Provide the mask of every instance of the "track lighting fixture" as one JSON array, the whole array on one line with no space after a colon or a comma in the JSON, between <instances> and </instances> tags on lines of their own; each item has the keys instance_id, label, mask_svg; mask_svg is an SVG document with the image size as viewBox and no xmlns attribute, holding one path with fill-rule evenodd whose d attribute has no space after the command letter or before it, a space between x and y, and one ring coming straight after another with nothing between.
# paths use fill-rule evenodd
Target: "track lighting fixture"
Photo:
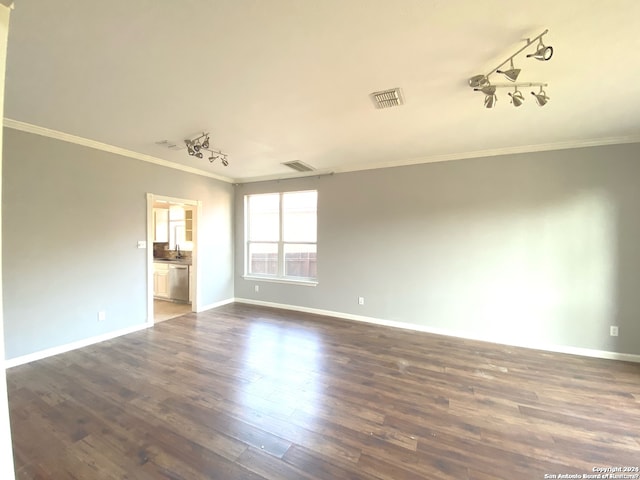
<instances>
[{"instance_id":1,"label":"track lighting fixture","mask_svg":"<svg viewBox=\"0 0 640 480\"><path fill-rule=\"evenodd\" d=\"M518 87L540 87L540 93L531 92L534 96L539 106L545 105L549 99L543 89L547 85L546 83L530 82L528 83L506 84L490 84L480 88L474 88L474 91L479 91L485 94L484 105L487 108L493 108L497 102L496 89L501 88L511 88L515 91L507 93L511 99L511 103L516 107L521 106L524 101L524 96Z\"/></svg>"},{"instance_id":2,"label":"track lighting fixture","mask_svg":"<svg viewBox=\"0 0 640 480\"><path fill-rule=\"evenodd\" d=\"M492 108L494 107L496 102L497 102L497 98L495 94L491 94L493 95L487 95L485 96L484 105L486 108Z\"/></svg>"},{"instance_id":3,"label":"track lighting fixture","mask_svg":"<svg viewBox=\"0 0 640 480\"><path fill-rule=\"evenodd\" d=\"M543 106L548 102L549 98L546 94L547 93L543 90L543 86L540 86L540 90L538 94L532 91L531 94L535 97L536 101L539 106Z\"/></svg>"},{"instance_id":4,"label":"track lighting fixture","mask_svg":"<svg viewBox=\"0 0 640 480\"><path fill-rule=\"evenodd\" d=\"M524 98L522 94L518 89L516 86L515 89L514 93L508 93L508 94L511 98L511 103L516 107L517 107L521 106L524 101Z\"/></svg>"},{"instance_id":5,"label":"track lighting fixture","mask_svg":"<svg viewBox=\"0 0 640 480\"><path fill-rule=\"evenodd\" d=\"M510 69L506 70L502 70L498 69L497 68L496 73L502 74L510 81L515 82L521 71L521 69L515 69L513 63L513 59L510 59Z\"/></svg>"},{"instance_id":6,"label":"track lighting fixture","mask_svg":"<svg viewBox=\"0 0 640 480\"><path fill-rule=\"evenodd\" d=\"M484 104L486 108L493 108L497 100L496 94L495 96L496 87L492 85L487 85L481 88L476 88L473 90L484 92L485 96Z\"/></svg>"},{"instance_id":7,"label":"track lighting fixture","mask_svg":"<svg viewBox=\"0 0 640 480\"><path fill-rule=\"evenodd\" d=\"M541 106L545 105L549 99L541 88L548 86L545 84L537 82L531 83L515 83L521 73L521 69L514 67L514 58L536 42L538 42L534 53L526 55L527 58L534 58L541 61L548 61L553 55L553 47L545 45L541 38L548 33L547 29L540 34L532 39L527 39L525 45L501 63L487 74L481 74L472 76L468 81L469 86L476 91L482 91L485 95L484 104L486 108L493 108L497 100L495 93L496 88L507 87L515 87L515 92L507 94L511 97L511 102L515 107L519 107L524 102L524 98L518 87L540 86L540 93L531 92L536 98L536 102ZM489 77L495 73L501 74L509 81L514 83L507 85L492 84ZM505 70L501 69L508 64L509 68Z\"/></svg>"},{"instance_id":8,"label":"track lighting fixture","mask_svg":"<svg viewBox=\"0 0 640 480\"><path fill-rule=\"evenodd\" d=\"M184 141L186 145L188 154L196 157L200 159L204 157L202 150L209 152L210 156L208 158L210 163L212 163L217 159L221 159L221 163L226 167L229 163L227 159L227 154L217 150L210 148L210 138L209 133L202 132L202 134L192 139L185 139Z\"/></svg>"},{"instance_id":9,"label":"track lighting fixture","mask_svg":"<svg viewBox=\"0 0 640 480\"><path fill-rule=\"evenodd\" d=\"M471 77L469 80L469 86L475 89L482 87L488 84L488 80L487 76L483 75L478 75Z\"/></svg>"},{"instance_id":10,"label":"track lighting fixture","mask_svg":"<svg viewBox=\"0 0 640 480\"><path fill-rule=\"evenodd\" d=\"M553 47L549 46L545 46L542 41L542 38L540 37L538 46L536 52L527 55L527 58L534 58L540 61L546 61L550 60L553 55Z\"/></svg>"}]
</instances>

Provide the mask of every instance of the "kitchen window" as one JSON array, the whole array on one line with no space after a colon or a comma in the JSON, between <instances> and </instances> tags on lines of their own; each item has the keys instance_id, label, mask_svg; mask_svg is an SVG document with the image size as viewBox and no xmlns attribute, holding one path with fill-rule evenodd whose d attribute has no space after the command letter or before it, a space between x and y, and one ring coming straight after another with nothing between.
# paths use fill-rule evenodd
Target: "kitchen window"
<instances>
[{"instance_id":1,"label":"kitchen window","mask_svg":"<svg viewBox=\"0 0 640 480\"><path fill-rule=\"evenodd\" d=\"M317 277L317 191L310 191L275 193L250 195L245 196L245 235L246 241L245 272L246 276L277 280L315 284Z\"/></svg>"}]
</instances>

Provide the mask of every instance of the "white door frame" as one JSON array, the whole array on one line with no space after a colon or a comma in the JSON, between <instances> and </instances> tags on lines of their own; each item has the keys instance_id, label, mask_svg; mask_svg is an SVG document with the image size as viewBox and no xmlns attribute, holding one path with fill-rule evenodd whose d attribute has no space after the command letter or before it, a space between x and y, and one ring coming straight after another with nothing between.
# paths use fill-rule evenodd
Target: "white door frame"
<instances>
[{"instance_id":1,"label":"white door frame","mask_svg":"<svg viewBox=\"0 0 640 480\"><path fill-rule=\"evenodd\" d=\"M0 368L0 478L15 479L15 474L11 435L6 376L4 334L4 323L2 303L2 275L0 274L0 360L2 364ZM10 9L6 0L1 0L0 11L0 117L3 118L4 106L5 76L5 68L10 15ZM0 195L1 197L2 174L2 132L0 132ZM0 231L2 222L2 213L0 209ZM0 252L2 240L2 232L0 232ZM0 257L0 272L2 271L2 261ZM2 209L6 208L2 204Z\"/></svg>"},{"instance_id":2,"label":"white door frame","mask_svg":"<svg viewBox=\"0 0 640 480\"><path fill-rule=\"evenodd\" d=\"M199 226L201 217L202 205L202 201L172 197L157 194L147 193L147 298L147 323L153 325L154 323L154 303L153 288L154 282L153 275L154 271L153 262L153 243L154 237L153 212L153 206L156 201L163 201L183 204L193 206L195 211L193 219L193 233L192 270L193 288L192 286L193 296L191 306L193 312L199 312L199 291L198 287L199 283L198 252L200 242L199 235Z\"/></svg>"}]
</instances>

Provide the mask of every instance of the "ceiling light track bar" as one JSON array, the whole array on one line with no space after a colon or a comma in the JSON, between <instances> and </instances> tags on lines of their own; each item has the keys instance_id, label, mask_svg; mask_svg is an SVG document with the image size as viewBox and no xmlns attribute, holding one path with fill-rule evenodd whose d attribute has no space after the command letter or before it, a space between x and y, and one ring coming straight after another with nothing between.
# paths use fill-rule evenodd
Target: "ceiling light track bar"
<instances>
[{"instance_id":1,"label":"ceiling light track bar","mask_svg":"<svg viewBox=\"0 0 640 480\"><path fill-rule=\"evenodd\" d=\"M515 83L522 69L514 67L513 59L537 41L538 45L534 53L526 55L527 58L534 58L540 61L549 61L553 55L553 47L544 45L542 37L548 33L547 29L532 39L527 39L526 44L516 52L498 65L497 67L486 74L475 75L468 80L469 86L473 88L479 87L481 88L490 84L489 77L496 73L504 75L506 79ZM506 70L499 69L509 62L509 68Z\"/></svg>"},{"instance_id":2,"label":"ceiling light track bar","mask_svg":"<svg viewBox=\"0 0 640 480\"><path fill-rule=\"evenodd\" d=\"M527 43L525 45L488 73L484 76L487 78L494 73L499 73L498 70L507 63L512 61L515 57L526 49L534 43L539 40L541 41L543 36L548 33L549 29L545 29L542 33L532 39L527 39ZM531 55L527 55L528 58ZM550 51L553 52L553 50Z\"/></svg>"},{"instance_id":3,"label":"ceiling light track bar","mask_svg":"<svg viewBox=\"0 0 640 480\"><path fill-rule=\"evenodd\" d=\"M547 83L539 82L524 82L522 83L500 84L491 84L490 87L501 88L513 88L524 87L522 88L531 87L547 87L548 85ZM474 88L474 91L482 91L482 88Z\"/></svg>"}]
</instances>

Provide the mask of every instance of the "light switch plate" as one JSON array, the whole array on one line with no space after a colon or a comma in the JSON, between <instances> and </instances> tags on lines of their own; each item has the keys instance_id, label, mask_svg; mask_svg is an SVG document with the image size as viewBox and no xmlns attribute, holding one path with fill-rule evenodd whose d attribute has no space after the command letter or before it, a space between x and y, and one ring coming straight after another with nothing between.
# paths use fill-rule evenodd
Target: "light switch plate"
<instances>
[{"instance_id":1,"label":"light switch plate","mask_svg":"<svg viewBox=\"0 0 640 480\"><path fill-rule=\"evenodd\" d=\"M146 249L147 245L147 242L145 241L138 241L137 244L137 248L140 249Z\"/></svg>"}]
</instances>

